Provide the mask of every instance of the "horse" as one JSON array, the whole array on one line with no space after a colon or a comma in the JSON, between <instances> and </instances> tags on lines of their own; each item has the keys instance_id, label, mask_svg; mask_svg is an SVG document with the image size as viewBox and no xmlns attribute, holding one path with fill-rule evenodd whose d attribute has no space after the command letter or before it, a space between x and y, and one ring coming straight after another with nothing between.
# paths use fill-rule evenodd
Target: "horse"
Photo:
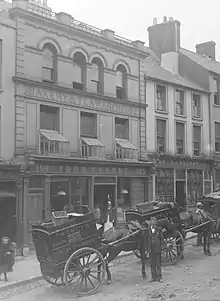
<instances>
[{"instance_id":1,"label":"horse","mask_svg":"<svg viewBox=\"0 0 220 301\"><path fill-rule=\"evenodd\" d=\"M119 225L109 229L103 233L102 246L101 252L105 260L106 265L107 281L110 285L112 280L111 275L109 268L109 263L115 259L121 252L127 252L134 251L138 249L140 253L141 261L142 266L141 271L143 279L147 279L146 270L146 257L145 255L147 251L147 245L148 225L141 225L136 222L133 226L127 224L123 225Z\"/></svg>"},{"instance_id":2,"label":"horse","mask_svg":"<svg viewBox=\"0 0 220 301\"><path fill-rule=\"evenodd\" d=\"M212 214L204 210L205 211L199 212L201 211L195 212L190 212L186 211L180 213L181 222L185 230L189 232L189 231L197 234L201 234L203 237L203 250L204 254L210 256L212 255L210 250L211 236L213 232L214 232L217 225L216 221Z\"/></svg>"}]
</instances>

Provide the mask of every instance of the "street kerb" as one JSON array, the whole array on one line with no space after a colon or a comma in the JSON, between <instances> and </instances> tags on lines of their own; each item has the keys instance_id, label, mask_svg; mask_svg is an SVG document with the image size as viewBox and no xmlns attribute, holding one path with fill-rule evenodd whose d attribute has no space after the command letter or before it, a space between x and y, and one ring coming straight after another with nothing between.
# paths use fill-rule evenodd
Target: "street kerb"
<instances>
[{"instance_id":1,"label":"street kerb","mask_svg":"<svg viewBox=\"0 0 220 301\"><path fill-rule=\"evenodd\" d=\"M0 286L0 292L4 292L11 289L21 286L25 286L32 283L43 279L42 274L41 276L37 276L29 277L28 279L19 281L9 282L4 285ZM117 259L121 259L125 257L131 256L133 254L132 250L131 252L122 252L122 253L118 255ZM186 240L188 240L192 239L196 237L196 234L186 238Z\"/></svg>"}]
</instances>

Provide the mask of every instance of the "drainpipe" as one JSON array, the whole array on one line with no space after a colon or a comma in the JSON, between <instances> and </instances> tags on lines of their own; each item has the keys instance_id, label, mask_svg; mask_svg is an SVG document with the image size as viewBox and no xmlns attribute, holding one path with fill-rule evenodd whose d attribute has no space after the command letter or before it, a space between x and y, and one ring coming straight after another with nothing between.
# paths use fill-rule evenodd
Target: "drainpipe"
<instances>
[{"instance_id":1,"label":"drainpipe","mask_svg":"<svg viewBox=\"0 0 220 301\"><path fill-rule=\"evenodd\" d=\"M213 154L212 145L212 122L211 105L211 96L210 98L211 93L209 93L208 96L208 105L209 121L209 139L210 151L210 155L214 162ZM211 185L212 183L211 191L213 191L215 180L215 173L212 165L212 180L213 178Z\"/></svg>"}]
</instances>

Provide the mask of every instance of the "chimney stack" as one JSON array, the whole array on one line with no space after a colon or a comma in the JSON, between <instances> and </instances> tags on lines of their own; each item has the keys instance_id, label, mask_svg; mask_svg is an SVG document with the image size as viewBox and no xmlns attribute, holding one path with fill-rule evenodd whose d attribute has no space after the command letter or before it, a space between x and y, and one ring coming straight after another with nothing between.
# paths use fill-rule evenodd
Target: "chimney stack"
<instances>
[{"instance_id":1,"label":"chimney stack","mask_svg":"<svg viewBox=\"0 0 220 301\"><path fill-rule=\"evenodd\" d=\"M200 55L204 55L212 59L213 60L215 60L215 49L216 43L213 41L210 41L202 43L196 45L196 53Z\"/></svg>"},{"instance_id":2,"label":"chimney stack","mask_svg":"<svg viewBox=\"0 0 220 301\"><path fill-rule=\"evenodd\" d=\"M180 27L181 25L179 21L175 20L174 21L172 17L169 17L169 21L167 21L167 17L163 17L163 23L157 24L154 23L152 26L148 27L149 43L149 48L153 50L160 59L161 57L162 52L163 53L174 52L178 52L180 48Z\"/></svg>"}]
</instances>

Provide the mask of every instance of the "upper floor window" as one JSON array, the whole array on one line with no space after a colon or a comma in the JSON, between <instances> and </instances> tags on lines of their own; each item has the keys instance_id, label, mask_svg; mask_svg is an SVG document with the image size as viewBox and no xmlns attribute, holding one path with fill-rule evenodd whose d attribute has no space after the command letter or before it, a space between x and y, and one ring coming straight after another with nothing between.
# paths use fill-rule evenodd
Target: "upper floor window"
<instances>
[{"instance_id":1,"label":"upper floor window","mask_svg":"<svg viewBox=\"0 0 220 301\"><path fill-rule=\"evenodd\" d=\"M50 106L40 105L40 129L45 130L59 131L59 108Z\"/></svg>"},{"instance_id":2,"label":"upper floor window","mask_svg":"<svg viewBox=\"0 0 220 301\"><path fill-rule=\"evenodd\" d=\"M2 84L3 72L3 65L2 67L3 59L3 45L2 47L3 43L1 39L0 40L0 89L2 88Z\"/></svg>"},{"instance_id":3,"label":"upper floor window","mask_svg":"<svg viewBox=\"0 0 220 301\"><path fill-rule=\"evenodd\" d=\"M175 113L179 115L184 115L184 100L185 96L184 91L177 89L176 91L175 106Z\"/></svg>"},{"instance_id":4,"label":"upper floor window","mask_svg":"<svg viewBox=\"0 0 220 301\"><path fill-rule=\"evenodd\" d=\"M86 61L85 57L82 53L78 52L77 51L74 55L73 60L73 89L82 90L86 89L85 88L86 70Z\"/></svg>"},{"instance_id":5,"label":"upper floor window","mask_svg":"<svg viewBox=\"0 0 220 301\"><path fill-rule=\"evenodd\" d=\"M44 45L43 50L43 62L42 66L43 72L43 81L50 82L54 83L56 80L57 59L57 52L55 47L51 44L48 43Z\"/></svg>"},{"instance_id":6,"label":"upper floor window","mask_svg":"<svg viewBox=\"0 0 220 301\"><path fill-rule=\"evenodd\" d=\"M199 156L201 152L201 126L194 125L193 128L193 155L195 156Z\"/></svg>"},{"instance_id":7,"label":"upper floor window","mask_svg":"<svg viewBox=\"0 0 220 301\"><path fill-rule=\"evenodd\" d=\"M193 117L196 118L201 118L201 96L198 94L193 93Z\"/></svg>"},{"instance_id":8,"label":"upper floor window","mask_svg":"<svg viewBox=\"0 0 220 301\"><path fill-rule=\"evenodd\" d=\"M92 113L82 112L81 111L80 122L80 129L81 137L84 137L97 138L97 115Z\"/></svg>"},{"instance_id":9,"label":"upper floor window","mask_svg":"<svg viewBox=\"0 0 220 301\"><path fill-rule=\"evenodd\" d=\"M215 150L216 152L220 152L220 124L219 122L215 122Z\"/></svg>"},{"instance_id":10,"label":"upper floor window","mask_svg":"<svg viewBox=\"0 0 220 301\"><path fill-rule=\"evenodd\" d=\"M96 93L101 94L103 94L104 78L104 67L102 62L99 58L95 58L92 60L92 64L91 69L88 70L88 75L89 79L88 84L89 82L89 89Z\"/></svg>"},{"instance_id":11,"label":"upper floor window","mask_svg":"<svg viewBox=\"0 0 220 301\"><path fill-rule=\"evenodd\" d=\"M158 119L157 119L156 123L157 139L157 151L161 153L164 153L166 149L166 120Z\"/></svg>"},{"instance_id":12,"label":"upper floor window","mask_svg":"<svg viewBox=\"0 0 220 301\"><path fill-rule=\"evenodd\" d=\"M156 85L156 109L160 111L166 111L166 87L161 85Z\"/></svg>"},{"instance_id":13,"label":"upper floor window","mask_svg":"<svg viewBox=\"0 0 220 301\"><path fill-rule=\"evenodd\" d=\"M115 138L124 139L129 140L129 120L124 118L117 118L116 116L115 121Z\"/></svg>"},{"instance_id":14,"label":"upper floor window","mask_svg":"<svg viewBox=\"0 0 220 301\"><path fill-rule=\"evenodd\" d=\"M125 99L127 97L126 92L127 94L127 73L126 69L123 65L119 65L116 70L117 78L116 90L116 94L117 98L121 99Z\"/></svg>"},{"instance_id":15,"label":"upper floor window","mask_svg":"<svg viewBox=\"0 0 220 301\"><path fill-rule=\"evenodd\" d=\"M181 123L177 122L176 125L176 150L177 154L181 155L184 154L185 140L185 127L184 123Z\"/></svg>"},{"instance_id":16,"label":"upper floor window","mask_svg":"<svg viewBox=\"0 0 220 301\"><path fill-rule=\"evenodd\" d=\"M214 92L213 90L214 94L214 104L216 105L220 105L219 89L219 81L218 79L214 79Z\"/></svg>"}]
</instances>

